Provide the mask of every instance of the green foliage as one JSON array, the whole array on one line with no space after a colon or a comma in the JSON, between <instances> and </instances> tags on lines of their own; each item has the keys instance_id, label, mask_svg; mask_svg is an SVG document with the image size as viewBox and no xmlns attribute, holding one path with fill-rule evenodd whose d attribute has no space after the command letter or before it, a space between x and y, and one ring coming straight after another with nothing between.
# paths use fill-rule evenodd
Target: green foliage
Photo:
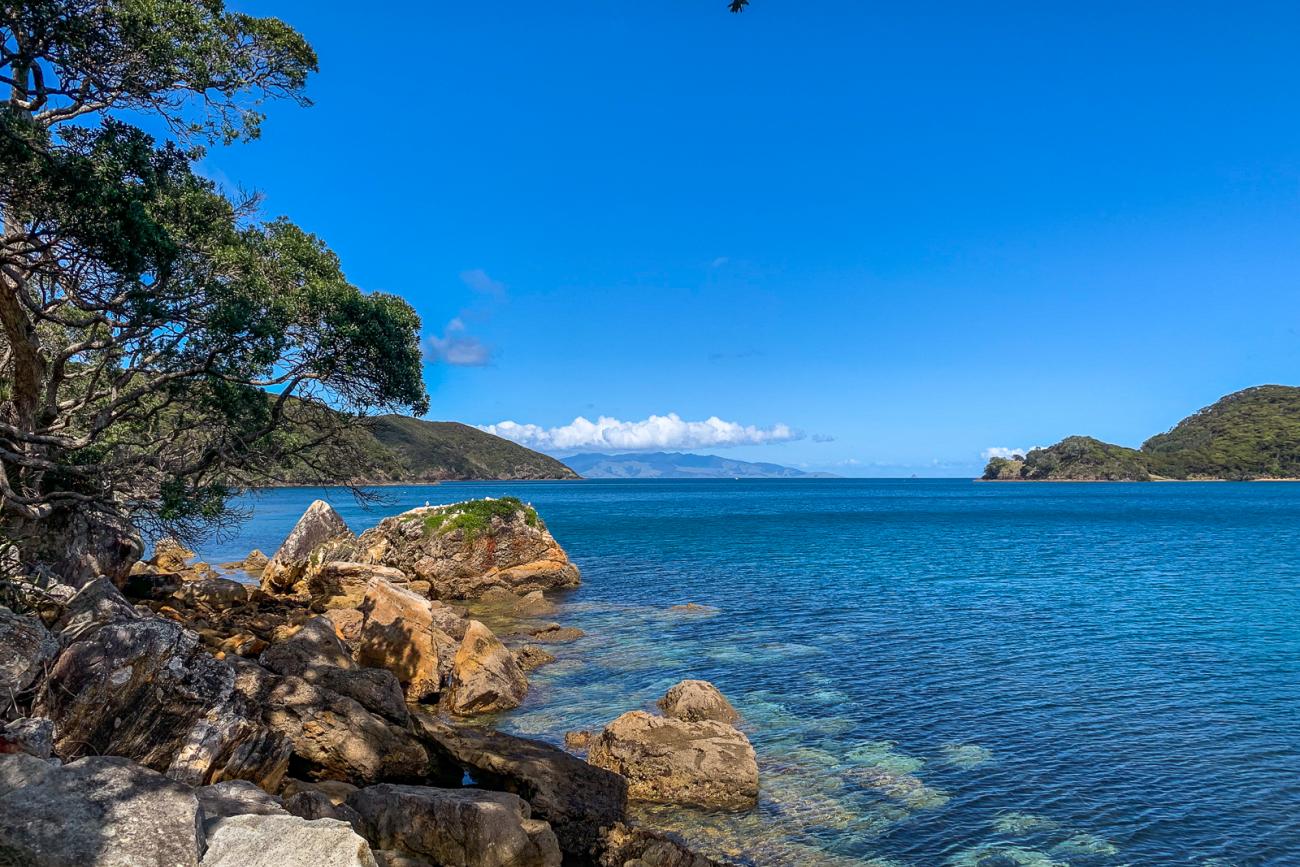
<instances>
[{"instance_id":1,"label":"green foliage","mask_svg":"<svg viewBox=\"0 0 1300 867\"><path fill-rule=\"evenodd\" d=\"M998 480L1003 481L1018 480L1022 478L1021 473L1024 464L1024 460L1016 460L1000 457L992 457L987 464L982 478L986 480Z\"/></svg>"},{"instance_id":2,"label":"green foliage","mask_svg":"<svg viewBox=\"0 0 1300 867\"><path fill-rule=\"evenodd\" d=\"M1264 385L1236 392L1186 418L1168 432L1152 437L1143 444L1142 450L1155 474L1181 479L1209 478L1221 479L1300 478L1300 388L1275 385Z\"/></svg>"},{"instance_id":3,"label":"green foliage","mask_svg":"<svg viewBox=\"0 0 1300 867\"><path fill-rule=\"evenodd\" d=\"M426 412L417 314L397 296L364 293L346 280L337 257L322 241L283 218L260 222L253 201L234 201L192 169L203 153L194 142L252 138L260 132L262 100L281 96L305 104L302 89L317 60L308 44L282 21L226 11L222 0L33 0L0 6L0 74L8 94L0 104L0 460L0 515L30 523L51 520L55 512L125 517L178 535L223 519L229 493L288 465L312 468L315 482L342 477L353 464L346 447L371 442L348 434L356 417L378 411ZM168 135L163 141L122 120L143 115Z\"/></svg>"},{"instance_id":4,"label":"green foliage","mask_svg":"<svg viewBox=\"0 0 1300 867\"><path fill-rule=\"evenodd\" d=\"M509 522L518 512L523 512L525 523L532 528L540 525L540 519L534 508L513 497L479 499L437 508L425 515L422 520L425 533L442 535L459 530L468 543L480 534L490 532L494 518Z\"/></svg>"},{"instance_id":5,"label":"green foliage","mask_svg":"<svg viewBox=\"0 0 1300 867\"><path fill-rule=\"evenodd\" d=\"M1089 437L1070 437L1049 448L1030 451L1022 465L998 457L989 461L983 477L990 480L1148 480L1154 478L1183 480L1212 479L1238 480L1300 478L1300 388L1267 384L1233 393L1186 418L1169 431L1146 440L1140 451L1106 443Z\"/></svg>"},{"instance_id":6,"label":"green foliage","mask_svg":"<svg viewBox=\"0 0 1300 867\"><path fill-rule=\"evenodd\" d=\"M1135 450L1103 442L1092 437L1072 436L1049 448L1031 450L1026 457L1021 473L1022 478L1033 480L1082 480L1147 481L1150 476L1142 455Z\"/></svg>"}]
</instances>

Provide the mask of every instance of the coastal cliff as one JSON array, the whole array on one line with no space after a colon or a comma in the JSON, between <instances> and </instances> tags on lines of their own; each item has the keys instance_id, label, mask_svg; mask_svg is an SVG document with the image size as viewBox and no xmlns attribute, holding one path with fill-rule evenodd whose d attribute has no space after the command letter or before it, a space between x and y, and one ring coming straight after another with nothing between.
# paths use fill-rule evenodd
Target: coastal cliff
<instances>
[{"instance_id":1,"label":"coastal cliff","mask_svg":"<svg viewBox=\"0 0 1300 867\"><path fill-rule=\"evenodd\" d=\"M1300 478L1300 387L1264 385L1235 392L1185 418L1167 432L1151 437L1138 449L1111 444L1087 436L1071 436L1050 447L1030 450L1028 454L991 458L982 478L989 481L1140 481L1163 480L1271 480Z\"/></svg>"}]
</instances>

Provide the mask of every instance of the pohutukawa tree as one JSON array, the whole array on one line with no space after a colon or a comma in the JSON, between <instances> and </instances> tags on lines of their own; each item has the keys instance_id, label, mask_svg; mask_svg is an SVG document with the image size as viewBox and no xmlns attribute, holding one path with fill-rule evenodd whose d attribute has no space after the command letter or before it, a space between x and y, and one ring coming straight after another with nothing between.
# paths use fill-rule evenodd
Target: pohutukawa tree
<instances>
[{"instance_id":1,"label":"pohutukawa tree","mask_svg":"<svg viewBox=\"0 0 1300 867\"><path fill-rule=\"evenodd\" d=\"M317 59L302 37L280 21L228 12L220 0L0 0L0 87L8 91L0 117L0 532L15 543L26 571L51 571L74 584L97 572L120 575L139 551L139 529L191 534L226 518L231 494L249 484L271 480L287 465L318 469L321 480L346 477L348 430L365 412L426 410L416 313L397 296L363 293L345 279L335 256L319 240L285 220L258 222L255 201L234 201L192 169L203 145L254 138L263 118L258 108L268 97L306 103L302 88ZM132 123L164 131L157 140Z\"/></svg>"}]
</instances>

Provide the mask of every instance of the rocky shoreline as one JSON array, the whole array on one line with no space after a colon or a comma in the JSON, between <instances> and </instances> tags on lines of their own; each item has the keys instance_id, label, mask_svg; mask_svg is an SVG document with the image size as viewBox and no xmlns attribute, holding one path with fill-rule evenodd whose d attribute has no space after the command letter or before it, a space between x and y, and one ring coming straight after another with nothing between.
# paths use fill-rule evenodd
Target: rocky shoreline
<instances>
[{"instance_id":1,"label":"rocky shoreline","mask_svg":"<svg viewBox=\"0 0 1300 867\"><path fill-rule=\"evenodd\" d=\"M629 804L660 804L714 810L750 810L758 800L758 764L732 705L708 682L684 680L660 699L660 715L632 709L597 732L570 732L565 748L487 728L483 716L519 707L527 693L529 672L548 663L582 632L553 622L497 634L485 623L533 622L558 610L547 594L578 586L579 572L531 506L507 497L410 510L356 535L327 503L313 503L272 558L255 552L222 574L174 543L163 543L118 586L103 576L79 588L57 586L0 615L0 847L20 865L316 865L412 867L546 867L567 864L637 867L705 867L722 863L629 818Z\"/></svg>"}]
</instances>

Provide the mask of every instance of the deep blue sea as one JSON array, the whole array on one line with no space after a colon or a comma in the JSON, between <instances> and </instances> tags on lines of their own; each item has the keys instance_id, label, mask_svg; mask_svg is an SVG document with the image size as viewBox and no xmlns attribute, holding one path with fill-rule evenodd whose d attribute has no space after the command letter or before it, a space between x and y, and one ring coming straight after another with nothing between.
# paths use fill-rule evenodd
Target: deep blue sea
<instances>
[{"instance_id":1,"label":"deep blue sea","mask_svg":"<svg viewBox=\"0 0 1300 867\"><path fill-rule=\"evenodd\" d=\"M653 817L707 846L765 865L1033 865L1300 865L1300 484L981 484L963 480L779 480L454 484L381 490L388 502L366 512L345 493L286 488L252 497L253 516L233 538L213 542L200 551L211 562L240 559L254 546L271 554L311 499L325 494L357 531L412 506L509 493L531 502L583 572L583 586L565 596L555 620L587 630L586 639L553 648L560 661L537 671L525 706L500 720L504 727L559 742L567 729L598 728L627 710L647 707L681 677L711 679L734 701L760 758L763 795L759 810L739 816L663 811ZM711 608L700 614L670 610L688 601Z\"/></svg>"}]
</instances>

